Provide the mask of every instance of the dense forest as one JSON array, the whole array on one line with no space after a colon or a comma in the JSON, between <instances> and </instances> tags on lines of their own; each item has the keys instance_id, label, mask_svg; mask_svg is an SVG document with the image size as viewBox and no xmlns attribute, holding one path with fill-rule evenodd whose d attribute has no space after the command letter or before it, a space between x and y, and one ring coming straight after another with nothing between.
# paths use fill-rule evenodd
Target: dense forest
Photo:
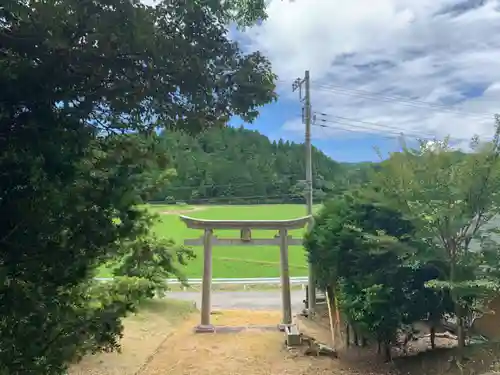
<instances>
[{"instance_id":1,"label":"dense forest","mask_svg":"<svg viewBox=\"0 0 500 375\"><path fill-rule=\"evenodd\" d=\"M162 150L167 154L176 173L162 191L154 196L155 201L203 203L239 203L302 202L305 185L304 145L283 140L272 141L259 132L243 128L226 127L214 129L201 133L195 137L182 132L164 131L161 135ZM319 150L313 147L313 193L315 200L321 200L353 183L363 180L372 163L349 164L336 162Z\"/></svg>"}]
</instances>

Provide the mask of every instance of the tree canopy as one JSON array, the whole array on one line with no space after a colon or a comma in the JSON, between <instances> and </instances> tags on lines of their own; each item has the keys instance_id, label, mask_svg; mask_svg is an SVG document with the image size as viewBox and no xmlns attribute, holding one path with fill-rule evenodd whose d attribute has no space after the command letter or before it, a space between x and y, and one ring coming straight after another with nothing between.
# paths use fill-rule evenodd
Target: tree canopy
<instances>
[{"instance_id":1,"label":"tree canopy","mask_svg":"<svg viewBox=\"0 0 500 375\"><path fill-rule=\"evenodd\" d=\"M168 274L178 275L175 265L189 255L168 241L156 241L150 233L151 216L137 206L141 197L148 199L171 176L169 160L160 150L161 142L153 131L159 126L195 133L205 129L225 125L229 117L237 115L249 123L257 116L259 107L275 99L274 75L267 59L258 52L245 54L226 34L229 20L250 24L264 15L263 2L166 0L151 8L136 0L2 0L0 4L0 260L0 374L63 374L69 363L89 351L116 349L121 329L120 319L157 285L149 283ZM93 280L97 267L127 255L117 270L120 277L113 283L98 286ZM147 270L136 271L137 258L149 260ZM162 253L161 259L151 260L148 246Z\"/></svg>"},{"instance_id":2,"label":"tree canopy","mask_svg":"<svg viewBox=\"0 0 500 375\"><path fill-rule=\"evenodd\" d=\"M347 190L326 204L316 217L314 229L306 236L305 244L311 262L316 270L321 288L336 292L340 307L348 322L366 336L386 344L386 354L390 356L389 346L394 344L400 330L416 320L425 319L434 329L445 313L454 316L457 322L459 347L464 348L473 317L483 312L482 307L500 291L499 269L498 234L500 171L499 145L500 121L497 116L494 136L491 142L479 143L476 137L472 139L470 152L464 153L452 149L446 140L431 147L423 141L417 149L411 149L403 142L401 152L394 153L370 170L368 179L364 181L363 173L355 175L362 178L356 189Z\"/></svg>"},{"instance_id":3,"label":"tree canopy","mask_svg":"<svg viewBox=\"0 0 500 375\"><path fill-rule=\"evenodd\" d=\"M463 154L452 150L447 141L437 143L431 148L422 142L417 149L411 149L403 144L403 152L393 154L384 161L374 179L374 184L379 188L376 195L394 209L402 213L414 223L418 237L424 241L428 249L426 258L444 262L449 266L442 274L443 280L434 284L435 287L450 290L456 309L455 313L460 323L460 345L465 347L465 335L466 317L471 314L481 300L493 292L499 290L499 281L494 271L498 264L498 248L497 221L499 216L500 160L500 119L496 117L494 137L491 142L479 143L477 138L471 139L471 153Z\"/></svg>"},{"instance_id":4,"label":"tree canopy","mask_svg":"<svg viewBox=\"0 0 500 375\"><path fill-rule=\"evenodd\" d=\"M422 247L414 237L415 229L410 221L404 219L400 212L392 210L379 203L367 200L359 192L350 192L327 202L316 217L313 229L306 237L305 244L310 261L315 269L319 285L325 290L333 291L339 302L339 307L347 321L359 333L365 337L384 345L386 356L390 359L391 346L396 345L399 331L402 327L421 319L431 319L437 322L450 308L446 293L426 288L426 283L440 276L430 264L413 262L409 254L419 252Z\"/></svg>"},{"instance_id":5,"label":"tree canopy","mask_svg":"<svg viewBox=\"0 0 500 375\"><path fill-rule=\"evenodd\" d=\"M7 2L0 10L2 19L0 40L2 48L0 82L3 87L0 98L12 117L22 110L23 118L35 115L35 106L57 108L51 112L100 124L104 128L131 129L149 127L161 122L162 126L195 130L208 128L236 115L250 122L256 117L258 107L275 99L273 74L267 59L258 52L244 55L237 43L227 38L226 22L235 15L249 22L260 16L256 4L249 8L235 8L239 2L199 1L178 0L161 2L155 7L149 7L136 0L105 0L93 1L63 0L25 1L17 0ZM36 93L31 100L27 100L26 92Z\"/></svg>"},{"instance_id":6,"label":"tree canopy","mask_svg":"<svg viewBox=\"0 0 500 375\"><path fill-rule=\"evenodd\" d=\"M166 131L161 134L161 146L171 159L171 164L176 173L155 196L153 200L170 202L181 201L199 203L242 203L303 202L305 170L305 150L303 145L281 140L272 142L265 136L256 131L240 128L225 127L211 129L194 137L182 132ZM343 165L334 161L317 149L313 147L313 175L314 197L318 202L346 186L344 180L346 173Z\"/></svg>"}]
</instances>

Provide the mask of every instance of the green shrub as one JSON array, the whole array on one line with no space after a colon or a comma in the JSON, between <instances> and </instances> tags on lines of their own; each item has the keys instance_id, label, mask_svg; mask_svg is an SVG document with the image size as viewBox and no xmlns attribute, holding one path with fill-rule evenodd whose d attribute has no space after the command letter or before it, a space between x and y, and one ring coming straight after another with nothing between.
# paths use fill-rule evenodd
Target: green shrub
<instances>
[{"instance_id":1,"label":"green shrub","mask_svg":"<svg viewBox=\"0 0 500 375\"><path fill-rule=\"evenodd\" d=\"M175 198L171 196L167 196L166 198L165 196L164 202L167 204L172 204L176 203L175 200Z\"/></svg>"},{"instance_id":2,"label":"green shrub","mask_svg":"<svg viewBox=\"0 0 500 375\"><path fill-rule=\"evenodd\" d=\"M180 245L176 245L174 241L170 239L160 239L153 236L146 236L123 244L123 252L113 267L113 274L118 277L129 277L147 280L153 287L150 291L149 298L153 298L154 296L163 297L168 287L166 279L170 277L175 277L186 285L186 278L178 267L185 265L188 260L194 258L194 253L190 249Z\"/></svg>"},{"instance_id":3,"label":"green shrub","mask_svg":"<svg viewBox=\"0 0 500 375\"><path fill-rule=\"evenodd\" d=\"M397 333L400 328L417 320L430 318L439 320L445 312L452 311L453 306L450 302L449 294L425 287L427 282L440 276L433 267L425 262L417 263L413 261L415 253L425 250L422 243L413 238L414 229L411 223L403 218L400 213L375 203L365 201L360 194L352 193L328 202L316 217L315 225L310 233L306 236L305 243L309 259L316 271L319 285L322 289L335 290L340 308L351 325L365 337L384 344L386 355L390 355L390 346L396 343ZM439 300L447 302L439 304Z\"/></svg>"}]
</instances>

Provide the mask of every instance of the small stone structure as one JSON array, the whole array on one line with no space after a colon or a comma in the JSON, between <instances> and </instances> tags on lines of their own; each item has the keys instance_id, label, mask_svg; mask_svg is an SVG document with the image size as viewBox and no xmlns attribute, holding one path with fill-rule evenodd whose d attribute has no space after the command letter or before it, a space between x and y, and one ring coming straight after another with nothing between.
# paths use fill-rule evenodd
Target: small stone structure
<instances>
[{"instance_id":1,"label":"small stone structure","mask_svg":"<svg viewBox=\"0 0 500 375\"><path fill-rule=\"evenodd\" d=\"M197 246L202 245L204 249L204 262L202 288L201 322L196 328L195 332L215 332L215 327L210 323L211 306L212 256L212 246L247 246L280 245L281 282L281 287L283 315L281 329L292 324L291 298L288 253L288 245L302 245L302 239L294 239L288 234L288 230L300 229L306 226L311 220L311 215L295 219L285 220L213 220L193 218L185 216L179 217L190 229L200 229L204 231L203 236L197 239L185 239L184 244L190 246ZM270 239L252 239L251 229L262 230L277 230L275 237ZM214 230L240 230L240 238L231 238L221 239L213 234Z\"/></svg>"},{"instance_id":2,"label":"small stone structure","mask_svg":"<svg viewBox=\"0 0 500 375\"><path fill-rule=\"evenodd\" d=\"M285 327L285 331L286 343L287 346L299 346L302 344L302 340L301 335L296 324L292 324Z\"/></svg>"}]
</instances>

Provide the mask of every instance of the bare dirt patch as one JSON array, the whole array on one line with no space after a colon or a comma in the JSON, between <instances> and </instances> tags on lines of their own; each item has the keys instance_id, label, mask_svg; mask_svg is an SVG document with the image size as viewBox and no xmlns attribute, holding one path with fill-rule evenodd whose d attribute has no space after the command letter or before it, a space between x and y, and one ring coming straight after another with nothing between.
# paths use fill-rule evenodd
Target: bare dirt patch
<instances>
[{"instance_id":1,"label":"bare dirt patch","mask_svg":"<svg viewBox=\"0 0 500 375\"><path fill-rule=\"evenodd\" d=\"M277 331L253 329L235 333L195 334L192 329L199 321L199 315L188 314L191 310L185 305L174 306L167 309L157 303L137 316L127 318L122 354L105 354L89 357L71 369L69 375L164 375L280 375L284 374L311 375L378 375L401 374L419 375L423 374L436 375L483 374L495 367L495 353L500 353L499 345L473 349L469 351L470 363L462 372L451 367L449 359L454 354L453 350L439 350L412 357L397 359L394 364L383 364L369 349L345 351L340 351L340 359L304 356L302 350L288 350L284 344L284 334ZM280 322L281 314L276 311L215 311L211 321L218 326L272 326ZM328 329L311 321L298 320L302 332L315 336L321 343L330 344L331 339Z\"/></svg>"},{"instance_id":2,"label":"bare dirt patch","mask_svg":"<svg viewBox=\"0 0 500 375\"><path fill-rule=\"evenodd\" d=\"M178 215L188 213L205 210L206 208L207 207L203 207L195 206L197 207L193 207L186 209L180 209L161 211L160 214L167 215Z\"/></svg>"},{"instance_id":3,"label":"bare dirt patch","mask_svg":"<svg viewBox=\"0 0 500 375\"><path fill-rule=\"evenodd\" d=\"M141 375L158 375L162 374L181 375L236 375L241 374L264 375L301 374L343 374L339 370L338 363L328 358L315 358L303 357L288 351L284 345L284 336L282 332L257 331L253 330L236 333L199 334L193 333L192 329L197 320L183 324L164 344L152 360L144 369ZM252 311L222 311L213 315L213 323L217 325L230 325L234 326L255 325L271 325L279 323L281 316L279 312Z\"/></svg>"},{"instance_id":4,"label":"bare dirt patch","mask_svg":"<svg viewBox=\"0 0 500 375\"><path fill-rule=\"evenodd\" d=\"M160 300L147 303L137 315L127 317L124 321L124 336L121 342L122 348L122 353L105 353L86 357L79 363L72 366L67 375L135 375L160 346L172 333L175 325L181 322L192 310L191 305L183 302Z\"/></svg>"},{"instance_id":5,"label":"bare dirt patch","mask_svg":"<svg viewBox=\"0 0 500 375\"><path fill-rule=\"evenodd\" d=\"M238 326L261 325L278 325L281 320L281 313L277 311L264 311L242 310L214 310L211 318L212 322L215 326Z\"/></svg>"},{"instance_id":6,"label":"bare dirt patch","mask_svg":"<svg viewBox=\"0 0 500 375\"><path fill-rule=\"evenodd\" d=\"M475 344L467 347L465 353L465 359L460 365L457 363L458 353L455 340L443 337L436 338L436 349L431 351L429 336L410 343L406 354L401 350L393 349L394 362L389 364L383 362L382 358L377 353L377 346L369 343L368 347L362 348L352 345L348 348L345 347L345 336L337 331L334 346L339 351L340 359L344 366L364 374L371 374L438 375L490 375L499 374L491 371L500 371L500 342L489 342L482 344ZM297 319L300 331L311 336L324 343L332 345L332 341L327 314L323 311L319 313L313 321L302 317Z\"/></svg>"}]
</instances>

